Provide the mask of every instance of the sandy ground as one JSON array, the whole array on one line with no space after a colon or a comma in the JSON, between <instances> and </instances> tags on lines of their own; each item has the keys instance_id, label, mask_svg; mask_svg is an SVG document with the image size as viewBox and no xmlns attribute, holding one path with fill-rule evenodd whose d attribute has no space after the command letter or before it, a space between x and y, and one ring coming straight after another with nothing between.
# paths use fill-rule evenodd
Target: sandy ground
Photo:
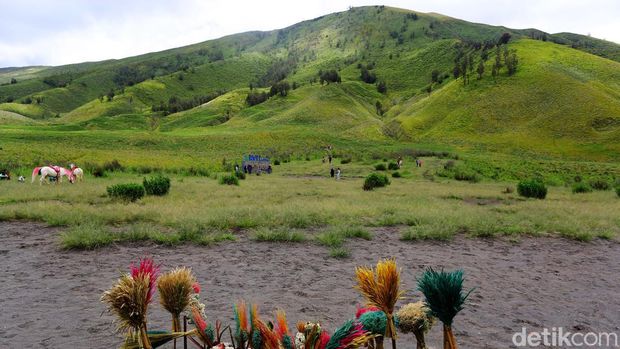
<instances>
[{"instance_id":1,"label":"sandy ground","mask_svg":"<svg viewBox=\"0 0 620 349\"><path fill-rule=\"evenodd\" d=\"M465 310L457 316L454 326L460 348L512 348L512 335L524 326L531 330L561 326L570 331L603 331L620 333L620 243L601 241L585 243L549 238L526 238L517 244L501 240L474 240L461 237L449 243L430 242L408 243L399 241L396 228L376 231L374 241L351 240L346 245L352 252L351 258L343 260L329 258L327 249L310 243L294 244L255 243L240 235L239 241L212 247L184 246L169 248L150 244L135 246L115 246L92 251L61 251L58 245L58 229L32 223L16 222L0 222L0 348L114 348L120 345L122 338L114 332L113 318L105 312L99 300L101 293L113 284L121 271L140 256L151 255L167 269L180 265L192 267L203 287L203 296L209 318L231 322L233 301L242 298L259 303L264 318L278 306L287 311L291 327L297 320L320 321L331 330L352 315L361 298L352 287L354 266L374 263L381 257L395 257L403 270L403 285L410 300L417 300L421 294L413 290L416 278L426 266L451 268L462 267L466 272L466 287L475 289ZM150 329L166 329L171 321L168 316L157 303L151 305ZM433 349L441 346L441 328L436 326L427 338ZM416 348L411 336L400 336L398 348Z\"/></svg>"}]
</instances>

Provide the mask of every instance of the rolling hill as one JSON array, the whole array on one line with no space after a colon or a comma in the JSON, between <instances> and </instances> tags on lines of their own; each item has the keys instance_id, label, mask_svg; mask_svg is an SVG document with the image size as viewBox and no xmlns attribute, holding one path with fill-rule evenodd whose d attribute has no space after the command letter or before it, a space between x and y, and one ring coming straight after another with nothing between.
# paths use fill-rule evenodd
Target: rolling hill
<instances>
[{"instance_id":1,"label":"rolling hill","mask_svg":"<svg viewBox=\"0 0 620 349\"><path fill-rule=\"evenodd\" d=\"M242 33L175 49L128 58L55 67L0 68L0 133L11 139L37 145L40 137L55 142L73 137L103 138L146 137L152 141L132 146L145 148L178 139L178 144L195 144L219 155L231 153L229 136L237 139L237 151L279 149L303 153L319 151L325 143L336 143L343 148L394 147L410 144L459 149L466 152L491 152L554 159L620 162L620 45L572 33L549 34L535 29L517 30L464 21L441 15L373 5L320 17L279 30ZM62 156L88 159L85 148L97 154L105 141L83 141L80 149ZM250 94L265 101L252 105L245 100ZM24 157L24 151L13 150L9 158ZM55 156L44 151L34 160ZM330 81L329 73L337 74L339 81ZM285 85L289 87L282 93L276 89Z\"/></svg>"}]
</instances>

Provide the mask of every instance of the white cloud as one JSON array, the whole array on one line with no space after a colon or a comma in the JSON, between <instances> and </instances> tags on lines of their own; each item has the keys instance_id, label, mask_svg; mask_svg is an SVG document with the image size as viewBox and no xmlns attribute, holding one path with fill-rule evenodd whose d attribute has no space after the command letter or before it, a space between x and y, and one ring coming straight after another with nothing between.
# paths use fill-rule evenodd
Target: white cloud
<instances>
[{"instance_id":1,"label":"white cloud","mask_svg":"<svg viewBox=\"0 0 620 349\"><path fill-rule=\"evenodd\" d=\"M376 1L354 0L309 1L305 2L274 0L252 1L201 0L155 1L142 0L128 1L113 0L105 1L53 0L43 1L23 0L0 4L0 66L53 65L124 57L186 45L244 31L277 29L305 20L333 12L346 10L350 6L374 5ZM437 12L465 20L515 28L536 28L549 32L569 31L620 42L620 2L615 0L598 0L571 2L556 0L539 1L479 0L464 1L450 0L388 0L384 4L424 12Z\"/></svg>"}]
</instances>

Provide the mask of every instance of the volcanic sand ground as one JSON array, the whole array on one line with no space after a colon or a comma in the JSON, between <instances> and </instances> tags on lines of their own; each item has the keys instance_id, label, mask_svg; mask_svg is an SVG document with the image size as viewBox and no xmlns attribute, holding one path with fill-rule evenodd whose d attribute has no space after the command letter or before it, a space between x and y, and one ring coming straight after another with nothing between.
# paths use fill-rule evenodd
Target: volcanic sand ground
<instances>
[{"instance_id":1,"label":"volcanic sand ground","mask_svg":"<svg viewBox=\"0 0 620 349\"><path fill-rule=\"evenodd\" d=\"M150 244L113 246L92 251L62 251L58 243L59 229L28 222L0 222L0 265L2 278L0 292L0 348L112 348L120 346L123 337L114 333L113 318L98 299L116 280L120 272L128 270L128 265L142 256L150 255L166 269L180 265L192 267L203 289L202 296L210 319L220 319L226 323L232 322L232 303L241 298L258 303L265 319L278 306L287 311L291 327L298 320L319 321L331 330L355 313L356 305L363 300L352 287L355 265L372 265L381 257L395 257L402 270L403 289L414 290L416 278L426 266L451 268L462 267L466 273L466 288L475 288L464 311L456 317L454 327L460 348L510 348L512 335L524 326L531 330L561 326L570 331L620 332L620 244L612 241L576 242L558 238L524 238L517 242L495 239L490 240L459 237L450 242L422 242L410 243L399 241L398 227L376 229L373 241L349 240L345 246L352 252L350 258L342 260L328 257L328 249L309 242L293 244L255 242L240 234L237 241L209 247L189 245L166 247ZM170 325L170 318L156 301L150 308L149 329L167 329ZM435 326L429 335L428 341L433 349L441 347L441 326ZM398 348L416 348L411 335L400 335ZM419 300L420 292L408 291L408 300Z\"/></svg>"}]
</instances>

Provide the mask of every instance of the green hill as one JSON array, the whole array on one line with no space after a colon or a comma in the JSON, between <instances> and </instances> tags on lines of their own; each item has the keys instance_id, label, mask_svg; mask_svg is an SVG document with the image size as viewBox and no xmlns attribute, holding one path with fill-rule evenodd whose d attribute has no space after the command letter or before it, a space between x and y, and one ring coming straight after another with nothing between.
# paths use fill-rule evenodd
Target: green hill
<instances>
[{"instance_id":1,"label":"green hill","mask_svg":"<svg viewBox=\"0 0 620 349\"><path fill-rule=\"evenodd\" d=\"M9 150L11 143L65 142L72 145L62 150L40 150L35 156L16 149L5 153L10 157L35 160L54 157L96 160L120 153L136 162L150 150L188 155L192 151L215 156L229 156L252 149L305 154L319 152L326 143L336 144L342 149L360 153L422 145L428 148L454 149L472 153L498 153L565 160L620 161L620 45L571 33L550 34L534 29L519 30L473 23L441 15L372 5L327 15L275 31L242 33L179 48L122 59L54 67L0 68L0 129ZM462 71L455 75L455 62L464 63L470 82L464 85ZM321 81L330 70L338 73L340 82ZM496 76L491 75L499 46L501 68ZM513 51L516 55L516 70L509 74L507 57L511 59ZM266 100L252 106L246 100L249 94ZM269 93L272 86L285 86L291 87L284 93ZM125 143L121 153L117 147L127 137L143 140ZM480 80L476 75L481 61L484 71Z\"/></svg>"}]
</instances>

